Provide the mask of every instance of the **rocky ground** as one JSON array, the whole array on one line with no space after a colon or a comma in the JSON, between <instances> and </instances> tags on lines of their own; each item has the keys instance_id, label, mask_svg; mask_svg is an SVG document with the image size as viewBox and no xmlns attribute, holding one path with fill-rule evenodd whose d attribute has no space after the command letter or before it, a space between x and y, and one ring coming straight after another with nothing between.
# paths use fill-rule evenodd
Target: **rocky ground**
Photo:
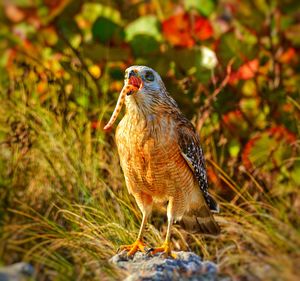
<instances>
[{"instance_id":1,"label":"rocky ground","mask_svg":"<svg viewBox=\"0 0 300 281\"><path fill-rule=\"evenodd\" d=\"M175 280L186 281L230 281L230 278L220 277L216 264L209 261L202 261L200 257L194 253L181 251L179 252L173 252L177 255L177 259L165 258L159 254L152 256L139 252L137 252L133 258L128 258L126 252L122 252L114 256L110 260L111 262L124 271L127 276L125 280L128 281L171 281ZM4 267L0 267L0 281L17 281L34 280L30 278L33 275L34 271L33 267L29 264L23 262Z\"/></svg>"},{"instance_id":2,"label":"rocky ground","mask_svg":"<svg viewBox=\"0 0 300 281\"><path fill-rule=\"evenodd\" d=\"M207 261L202 261L200 257L194 253L181 251L175 253L178 257L174 259L169 258L165 259L161 255L149 256L138 251L133 258L127 258L126 252L122 252L112 257L111 262L127 272L129 276L124 280L129 281L145 280L150 281L166 280L164 281L179 280L185 281L189 280L206 281L224 280L230 280L226 278L219 278L217 266L215 263Z\"/></svg>"},{"instance_id":3,"label":"rocky ground","mask_svg":"<svg viewBox=\"0 0 300 281\"><path fill-rule=\"evenodd\" d=\"M34 273L34 268L29 264L24 262L20 262L8 266L0 267L0 281L25 281L29 280Z\"/></svg>"}]
</instances>

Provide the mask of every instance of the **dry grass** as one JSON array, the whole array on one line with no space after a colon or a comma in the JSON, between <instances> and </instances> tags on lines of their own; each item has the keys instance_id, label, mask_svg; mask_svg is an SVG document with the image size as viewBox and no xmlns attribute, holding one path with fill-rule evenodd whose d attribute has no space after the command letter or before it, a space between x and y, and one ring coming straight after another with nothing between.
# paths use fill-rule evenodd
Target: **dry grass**
<instances>
[{"instance_id":1,"label":"dry grass","mask_svg":"<svg viewBox=\"0 0 300 281\"><path fill-rule=\"evenodd\" d=\"M128 195L118 161L117 153L111 136L105 136L101 130L92 130L86 113L77 110L66 116L38 103L33 99L24 101L24 96L15 94L9 98L3 97L1 101L0 114L0 123L1 143L0 147L1 233L0 251L2 263L10 263L23 260L33 263L37 270L39 280L104 280L121 278L123 273L115 270L108 262L120 244L133 242L137 234L141 217L133 198ZM222 234L217 238L189 235L178 227L174 228L173 240L175 248L187 249L189 247L205 258L216 261L220 266L220 271L238 280L296 280L299 275L300 241L299 221L297 186L287 194L280 191L280 186L272 186L272 192L262 192L266 189L258 183L253 176L242 170L237 172L237 178L228 174L223 167L227 165L211 157L210 163L218 172L222 180L234 195L230 200L220 198L222 212L217 218L222 227ZM154 215L146 233L146 238L149 244L154 245L161 241L165 232L165 217ZM102 117L105 113L102 108L99 113ZM208 146L208 154L212 149ZM213 141L207 138L207 143Z\"/></svg>"}]
</instances>

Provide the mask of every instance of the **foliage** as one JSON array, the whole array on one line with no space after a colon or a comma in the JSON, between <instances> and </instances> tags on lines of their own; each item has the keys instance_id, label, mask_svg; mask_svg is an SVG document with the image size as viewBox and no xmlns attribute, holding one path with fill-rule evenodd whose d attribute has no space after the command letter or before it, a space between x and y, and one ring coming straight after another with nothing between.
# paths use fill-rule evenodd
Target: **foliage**
<instances>
[{"instance_id":1,"label":"foliage","mask_svg":"<svg viewBox=\"0 0 300 281\"><path fill-rule=\"evenodd\" d=\"M160 73L169 91L178 102L182 110L194 123L201 137L206 155L208 172L211 189L221 203L221 212L217 219L222 227L222 234L217 239L188 234L178 227L174 228L173 243L175 248L190 248L206 258L214 260L220 265L220 272L240 280L296 280L300 264L300 193L299 127L300 109L299 33L300 29L298 1L235 0L137 1L72 1L68 0L42 1L3 1L0 11L0 100L0 208L1 224L0 263L7 264L22 260L34 263L38 280L92 280L121 278L123 273L113 268L107 261L121 244L132 242L137 234L141 217L133 198L126 191L112 134L103 134L103 125L108 120L122 86L124 69L133 64L143 64L155 68ZM159 208L149 223L146 239L152 245L161 242L165 233L165 219Z\"/></svg>"}]
</instances>

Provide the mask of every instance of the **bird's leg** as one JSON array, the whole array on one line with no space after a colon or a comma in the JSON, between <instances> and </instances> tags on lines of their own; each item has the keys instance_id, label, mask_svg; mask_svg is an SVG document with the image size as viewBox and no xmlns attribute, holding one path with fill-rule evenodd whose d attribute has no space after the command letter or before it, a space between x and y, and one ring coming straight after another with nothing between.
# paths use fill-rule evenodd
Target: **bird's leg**
<instances>
[{"instance_id":1,"label":"bird's leg","mask_svg":"<svg viewBox=\"0 0 300 281\"><path fill-rule=\"evenodd\" d=\"M130 256L134 255L137 251L145 252L145 245L143 241L142 240L142 236L144 229L146 225L148 215L145 212L143 215L142 223L139 232L137 240L132 244L130 245L123 245L119 247L119 251L125 250L128 251L127 255Z\"/></svg>"},{"instance_id":2,"label":"bird's leg","mask_svg":"<svg viewBox=\"0 0 300 281\"><path fill-rule=\"evenodd\" d=\"M171 228L173 224L174 220L173 209L173 200L170 200L168 204L168 208L167 212L168 218L168 224L166 237L164 243L159 247L149 249L147 252L148 253L153 255L157 253L161 252L167 257L169 257L176 258L176 254L172 253L171 248L171 243L170 239L171 235Z\"/></svg>"},{"instance_id":3,"label":"bird's leg","mask_svg":"<svg viewBox=\"0 0 300 281\"><path fill-rule=\"evenodd\" d=\"M127 256L131 256L135 254L138 251L145 252L146 245L143 241L143 232L145 228L149 214L151 213L152 207L152 198L148 196L144 195L140 195L142 196L137 197L137 203L141 210L142 210L143 216L142 222L141 225L137 239L133 244L129 245L123 245L119 247L118 251L120 251L124 250L128 251Z\"/></svg>"},{"instance_id":4,"label":"bird's leg","mask_svg":"<svg viewBox=\"0 0 300 281\"><path fill-rule=\"evenodd\" d=\"M150 249L148 252L149 253L153 255L154 255L157 253L161 252L167 257L171 257L176 258L176 256L171 250L171 243L170 239L171 227L173 223L173 218L172 220L168 220L168 227L166 237L164 242L162 245L162 246Z\"/></svg>"}]
</instances>

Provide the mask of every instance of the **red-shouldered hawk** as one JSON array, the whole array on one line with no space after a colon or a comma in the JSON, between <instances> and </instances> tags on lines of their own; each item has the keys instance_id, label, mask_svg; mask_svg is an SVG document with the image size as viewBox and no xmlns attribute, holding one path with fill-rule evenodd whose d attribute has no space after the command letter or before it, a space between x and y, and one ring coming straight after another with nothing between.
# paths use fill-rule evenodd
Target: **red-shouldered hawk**
<instances>
[{"instance_id":1,"label":"red-shouldered hawk","mask_svg":"<svg viewBox=\"0 0 300 281\"><path fill-rule=\"evenodd\" d=\"M181 113L174 99L170 97L160 76L151 68L144 66L130 66L125 73L125 85L120 95L114 112L109 122L104 129L109 129L115 121L125 100L126 113L116 129L116 140L121 164L128 190L134 196L143 216L142 222L137 240L131 245L119 247L128 251L128 255L132 255L138 250L145 251L145 246L142 235L148 217L151 212L153 203L158 202L168 201L167 213L168 225L165 243L160 247L150 249L151 253L163 252L167 255L172 256L170 244L171 227L174 221L181 220L184 227L190 231L217 235L221 231L210 211L218 212L218 205L208 192L208 185L204 158L198 135L190 121Z\"/></svg>"}]
</instances>

